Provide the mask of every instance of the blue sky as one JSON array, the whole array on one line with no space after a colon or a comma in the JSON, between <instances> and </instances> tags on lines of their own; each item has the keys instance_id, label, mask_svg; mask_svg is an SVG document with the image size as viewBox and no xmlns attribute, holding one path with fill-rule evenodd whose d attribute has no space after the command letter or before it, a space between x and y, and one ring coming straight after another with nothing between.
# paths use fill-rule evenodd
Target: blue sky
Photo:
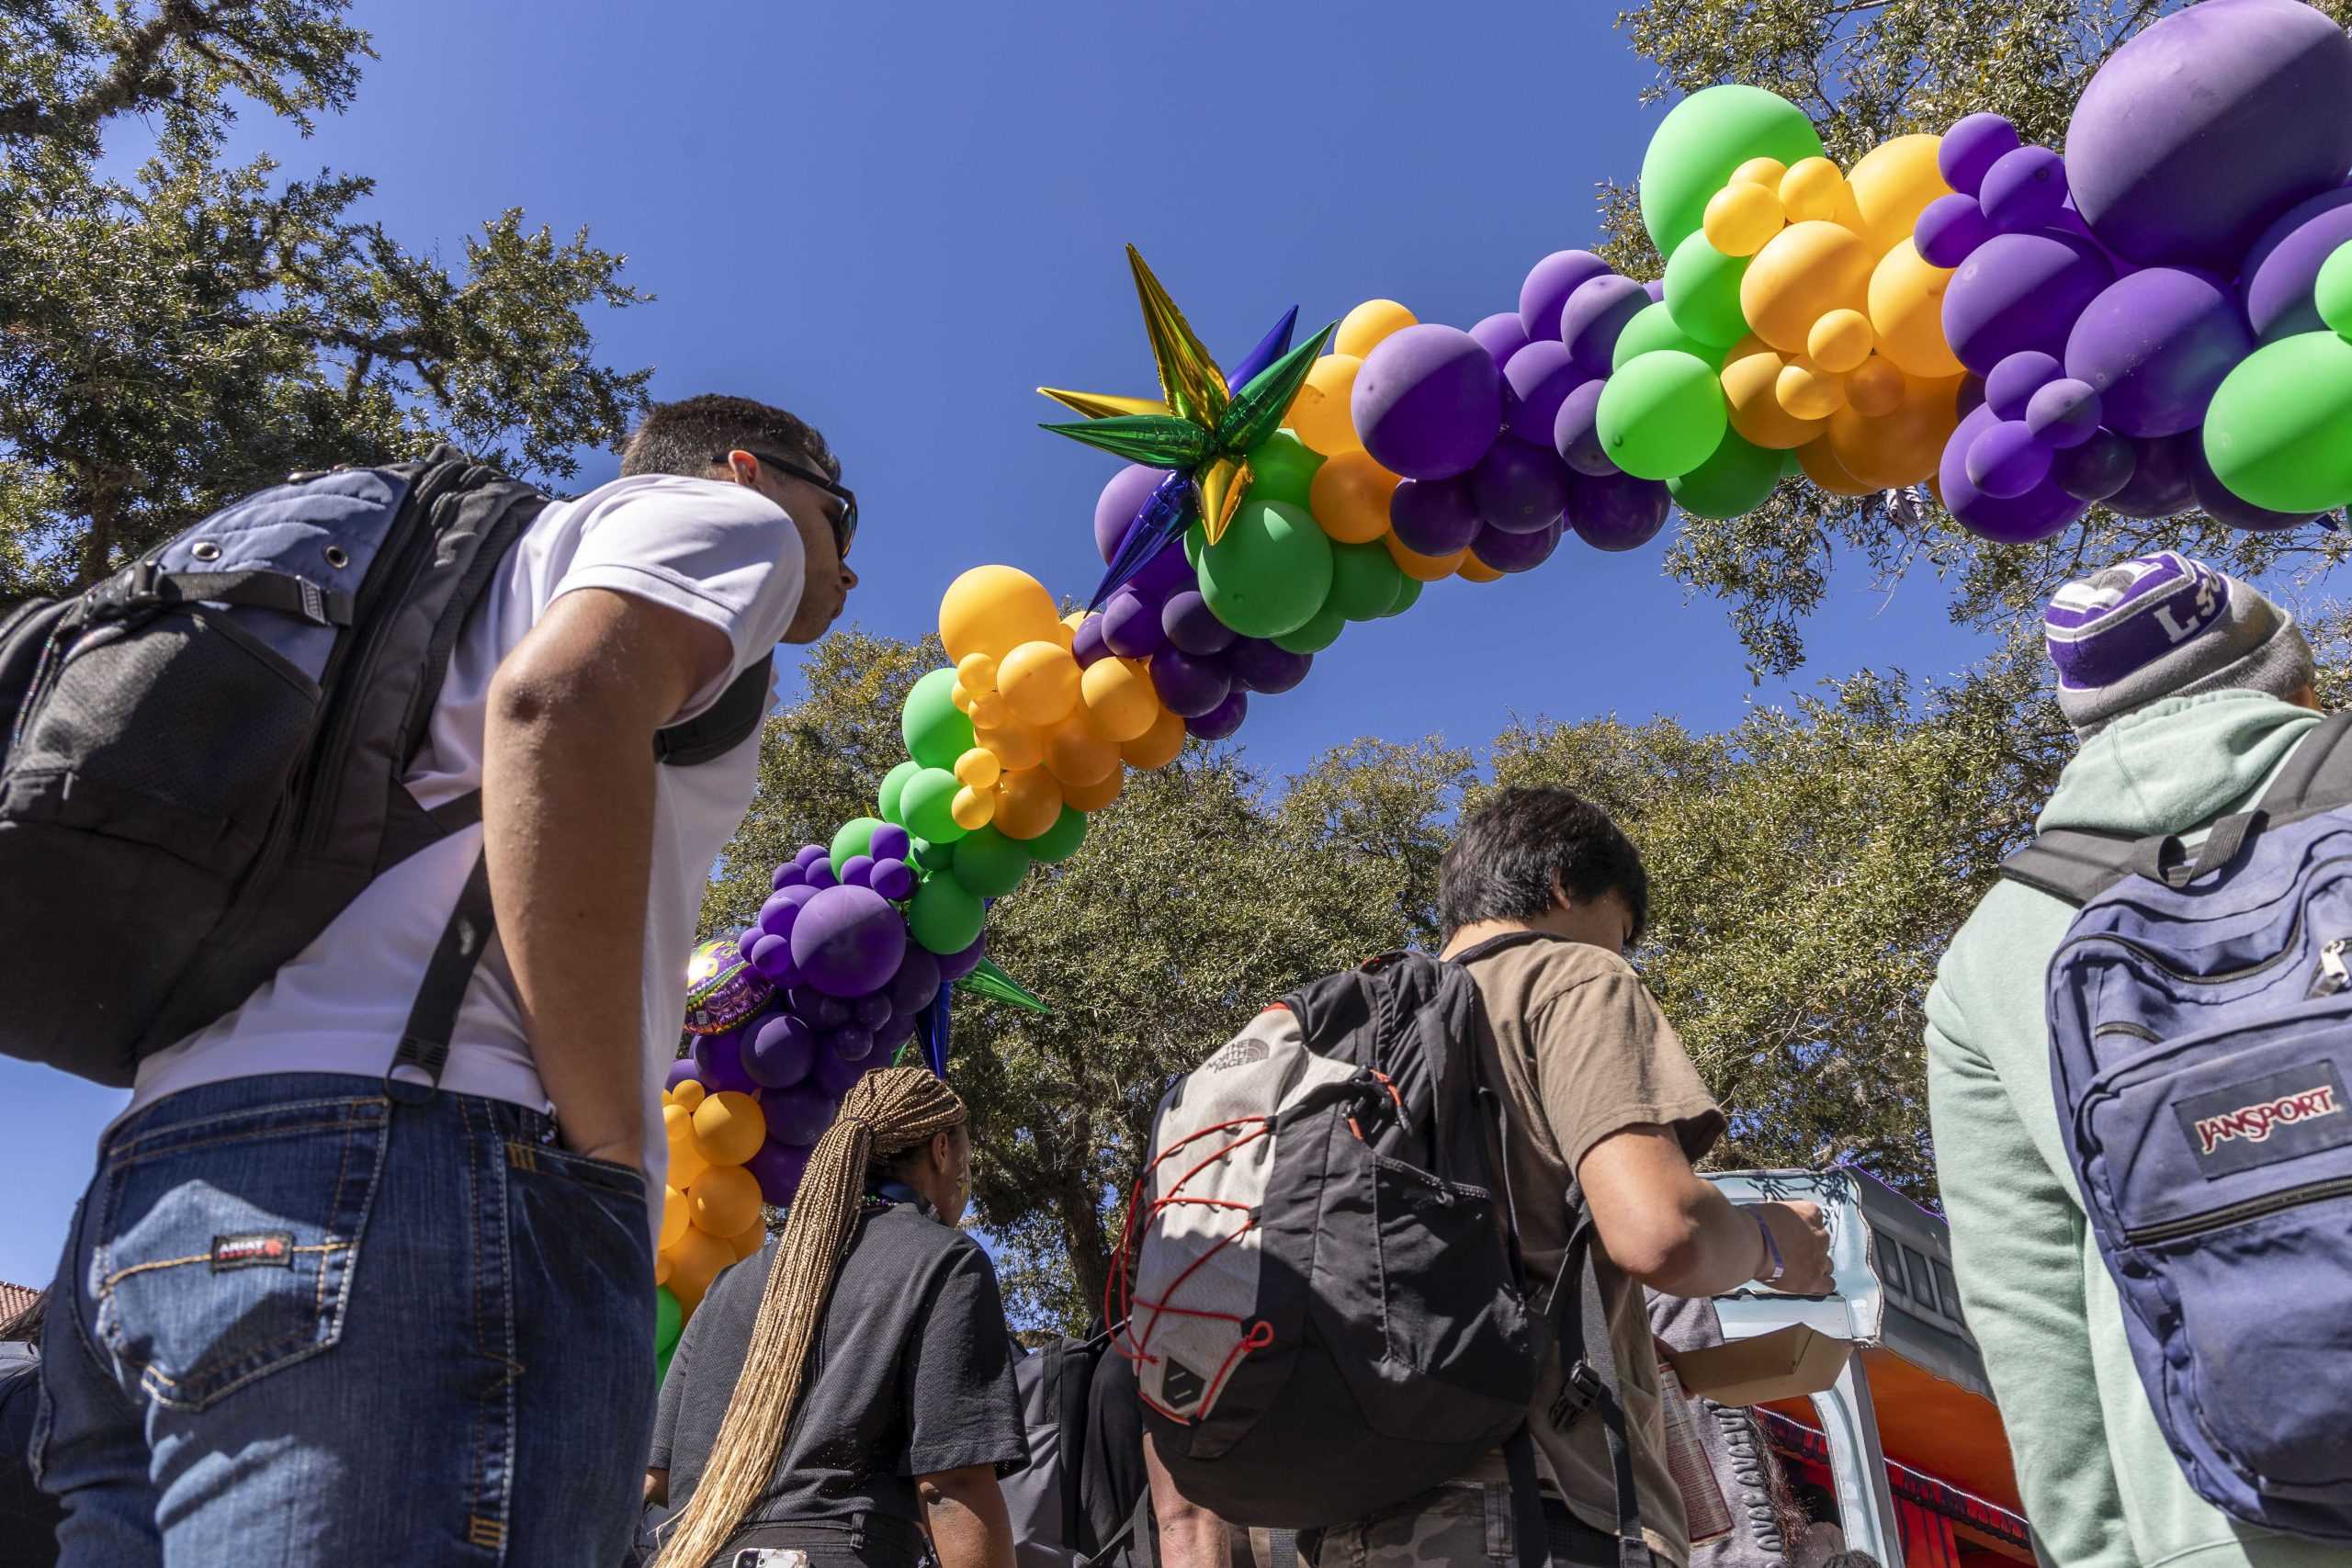
<instances>
[{"instance_id":1,"label":"blue sky","mask_svg":"<svg viewBox=\"0 0 2352 1568\"><path fill-rule=\"evenodd\" d=\"M1592 183L1632 176L1662 108L1637 103L1650 71L1608 26L1614 6L1527 0L1439 9L1417 3L1129 5L1041 0L1003 6L713 0L654 8L605 0L356 0L379 51L354 108L306 143L254 117L239 141L278 151L294 175L329 164L379 178L371 212L406 243L458 255L464 233L506 206L628 254L630 278L660 300L601 323L610 361L657 367L656 396L735 390L786 404L826 431L863 502L855 621L899 636L932 626L941 589L967 565L1004 560L1081 595L1100 570L1089 533L1093 498L1114 464L1035 427L1056 413L1035 385L1147 393L1153 373L1120 246L1135 242L1213 350L1235 357L1292 303L1311 327L1380 295L1456 326L1515 304L1520 278L1546 252L1593 241ZM1260 701L1240 738L1253 764L1278 776L1362 734L1483 743L1512 716L1671 716L1711 728L1825 677L1870 665L1941 675L1971 660L1980 645L1949 626L1932 579L1883 595L1860 567L1842 573L1807 630L1814 661L1791 682L1751 686L1723 610L1662 576L1663 540L1626 557L1594 553L1570 539L1541 570L1492 585L1437 584L1406 617L1351 630L1294 694ZM0 1059L0 1129L12 1200L0 1213L0 1280L46 1280L100 1128L124 1097ZM582 487L611 475L613 459L591 455Z\"/></svg>"}]
</instances>

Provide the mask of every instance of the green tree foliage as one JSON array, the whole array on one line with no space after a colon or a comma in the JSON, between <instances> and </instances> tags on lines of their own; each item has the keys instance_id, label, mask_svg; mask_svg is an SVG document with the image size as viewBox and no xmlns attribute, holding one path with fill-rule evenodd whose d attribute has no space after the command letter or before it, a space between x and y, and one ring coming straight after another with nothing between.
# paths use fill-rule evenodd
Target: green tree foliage
<instances>
[{"instance_id":1,"label":"green tree foliage","mask_svg":"<svg viewBox=\"0 0 2352 1568\"><path fill-rule=\"evenodd\" d=\"M561 243L510 209L466 240L461 267L411 251L359 213L373 182L335 170L284 180L271 158L229 162L224 138L241 105L255 105L303 129L352 101L368 43L345 19L343 0L0 0L0 600L88 582L233 496L295 469L415 455L437 438L542 479L571 474L573 447L615 443L643 401L647 373L598 364L583 309L628 306L645 298L618 280L623 259L576 236Z\"/></svg>"},{"instance_id":2,"label":"green tree foliage","mask_svg":"<svg viewBox=\"0 0 2352 1568\"><path fill-rule=\"evenodd\" d=\"M2123 39L2188 0L1648 0L1618 18L1634 49L1658 68L1652 98L1674 98L1724 81L1764 86L1804 107L1841 165L1896 133L1939 132L1966 113L1989 110L2010 117L2026 139L2063 149L2070 108L2093 73ZM2306 529L2269 536L2228 530L2199 513L2154 521L2126 519L2097 507L2085 524L2037 546L1996 547L1968 534L1923 494L1916 512L1876 497L1843 499L1792 480L1758 510L1733 521L1681 518L1666 558L1668 571L1692 588L1724 601L1756 673L1784 674L1804 661L1803 620L1824 598L1834 566L1865 570L1882 585L1924 569L1951 583L1953 619L1996 632L2030 614L2060 582L2116 559L2166 547L2189 550L2239 575L2321 570L2343 558L2352 539ZM1659 267L1627 186L1601 190L1607 256L1633 276L1657 276ZM2337 21L2352 20L2352 0L2317 0Z\"/></svg>"}]
</instances>

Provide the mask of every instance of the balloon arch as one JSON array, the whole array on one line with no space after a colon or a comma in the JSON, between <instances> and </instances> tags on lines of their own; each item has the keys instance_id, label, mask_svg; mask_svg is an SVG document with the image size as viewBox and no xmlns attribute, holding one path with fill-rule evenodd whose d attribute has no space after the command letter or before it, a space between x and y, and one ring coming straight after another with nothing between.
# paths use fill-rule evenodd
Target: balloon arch
<instances>
[{"instance_id":1,"label":"balloon arch","mask_svg":"<svg viewBox=\"0 0 2352 1568\"><path fill-rule=\"evenodd\" d=\"M2291 528L2352 498L2352 39L2299 0L2204 0L2133 37L2097 73L2074 109L2063 157L1990 113L1883 143L1841 171L1801 109L1758 88L1724 85L1689 96L1659 125L1640 169L1641 214L1665 273L1645 284L1576 249L1539 260L1509 310L1458 331L1375 299L1293 347L1294 309L1230 372L1221 369L1136 253L1128 252L1159 380L1156 398L1044 389L1082 418L1046 427L1129 461L1101 493L1092 534L1106 568L1082 611L1063 616L1046 586L1009 566L976 566L947 588L938 626L950 663L917 682L902 713L909 758L880 781L874 815L782 864L754 924L695 953L687 1027L695 1040L664 1095L672 1161L659 1256L664 1353L717 1270L761 1245L761 1201L785 1202L850 1082L917 1046L944 1073L950 987L1044 1007L982 956L987 901L1012 894L1033 863L1067 858L1130 770L1165 767L1188 739L1232 736L1258 697L1290 691L1349 624L1403 615L1433 581L1484 582L1540 566L1570 533L1600 550L1645 546L1677 508L1705 518L1745 513L1792 476L1844 497L1924 485L1962 525L1996 543L2024 544L2067 529L2096 502L2140 518L2199 509L2242 529Z\"/></svg>"}]
</instances>

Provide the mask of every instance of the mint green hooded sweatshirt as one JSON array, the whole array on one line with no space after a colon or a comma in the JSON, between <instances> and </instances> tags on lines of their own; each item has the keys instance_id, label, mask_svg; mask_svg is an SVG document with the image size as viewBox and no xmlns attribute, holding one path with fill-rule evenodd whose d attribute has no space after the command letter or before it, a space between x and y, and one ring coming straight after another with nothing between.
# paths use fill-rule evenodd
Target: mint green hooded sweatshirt
<instances>
[{"instance_id":1,"label":"mint green hooded sweatshirt","mask_svg":"<svg viewBox=\"0 0 2352 1568\"><path fill-rule=\"evenodd\" d=\"M2162 1436L2130 1356L2117 1289L2098 1254L2064 1152L2051 1079L2043 1001L2047 965L2075 911L2057 899L2006 880L1987 894L1945 954L1926 1006L1932 1133L1962 1298L2004 1418L2027 1511L2048 1554L2064 1568L2344 1568L2352 1553L2243 1527L2204 1502L2189 1486ZM2256 692L2235 690L2160 701L2124 715L2087 741L2065 770L2038 824L2141 835L2184 832L2251 804L2319 716Z\"/></svg>"}]
</instances>

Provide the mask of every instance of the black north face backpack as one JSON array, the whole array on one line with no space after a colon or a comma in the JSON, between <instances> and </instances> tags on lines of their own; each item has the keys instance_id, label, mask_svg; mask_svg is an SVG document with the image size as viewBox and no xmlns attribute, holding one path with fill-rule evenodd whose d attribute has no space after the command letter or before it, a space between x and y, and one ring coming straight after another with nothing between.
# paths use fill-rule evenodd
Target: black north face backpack
<instances>
[{"instance_id":1,"label":"black north face backpack","mask_svg":"<svg viewBox=\"0 0 2352 1568\"><path fill-rule=\"evenodd\" d=\"M28 602L0 614L0 1054L49 1065L113 1087L131 1084L140 1059L227 1015L313 940L378 874L481 816L478 794L426 811L401 784L425 736L456 638L514 541L548 503L537 491L444 446L421 462L300 475L232 503L75 597ZM492 928L486 871L479 860L418 996L398 1058L435 1079L469 976ZM656 752L669 762L699 762L731 748L760 724L768 674L763 664L749 671L708 713L663 735Z\"/></svg>"},{"instance_id":2,"label":"black north face backpack","mask_svg":"<svg viewBox=\"0 0 2352 1568\"><path fill-rule=\"evenodd\" d=\"M1566 1201L1577 1215L1566 1258L1544 1305L1530 1286L1489 1145L1514 1135L1503 1089L1485 1082L1476 1044L1483 1020L1476 985L1461 964L1406 953L1315 983L1264 1013L1167 1093L1156 1116L1151 1160L1136 1188L1122 1250L1136 1265L1123 1350L1136 1362L1147 1424L1160 1459L1185 1496L1235 1524L1308 1530L1352 1523L1454 1477L1499 1449L1510 1466L1521 1564L1548 1559L1528 1410L1555 1339L1568 1373L1553 1421L1602 1417L1617 1477L1621 1553L1627 1565L1645 1562L1615 1370L1592 1260L1591 1225L1577 1194L1522 1194L1526 1201ZM1465 961L1506 944L1551 939L1528 931L1503 936L1459 956Z\"/></svg>"}]
</instances>

